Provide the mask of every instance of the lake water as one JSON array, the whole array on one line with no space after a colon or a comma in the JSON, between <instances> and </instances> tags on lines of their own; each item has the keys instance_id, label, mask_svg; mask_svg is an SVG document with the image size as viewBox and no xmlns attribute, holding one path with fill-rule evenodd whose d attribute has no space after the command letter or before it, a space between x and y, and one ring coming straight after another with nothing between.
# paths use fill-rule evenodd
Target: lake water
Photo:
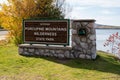
<instances>
[{"instance_id":1,"label":"lake water","mask_svg":"<svg viewBox=\"0 0 120 80\"><path fill-rule=\"evenodd\" d=\"M96 38L97 50L100 50L105 51L109 50L109 47L104 47L103 45L106 40L109 36L109 35L114 34L117 32L118 32L120 36L120 29L96 29Z\"/></svg>"}]
</instances>

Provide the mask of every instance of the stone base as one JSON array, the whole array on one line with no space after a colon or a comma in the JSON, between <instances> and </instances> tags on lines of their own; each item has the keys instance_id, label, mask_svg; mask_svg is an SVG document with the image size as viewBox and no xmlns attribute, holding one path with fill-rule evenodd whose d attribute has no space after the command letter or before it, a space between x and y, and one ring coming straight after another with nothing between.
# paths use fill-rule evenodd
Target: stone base
<instances>
[{"instance_id":1,"label":"stone base","mask_svg":"<svg viewBox=\"0 0 120 80\"><path fill-rule=\"evenodd\" d=\"M19 53L20 55L31 56L39 56L37 57L42 56L48 56L60 58L76 58L91 59L95 59L96 57L96 56L95 54L93 58L93 55L89 54L85 54L79 51L77 51L73 49L71 48L73 47L63 47L49 46L45 46L31 45L27 45L21 44L19 47Z\"/></svg>"}]
</instances>

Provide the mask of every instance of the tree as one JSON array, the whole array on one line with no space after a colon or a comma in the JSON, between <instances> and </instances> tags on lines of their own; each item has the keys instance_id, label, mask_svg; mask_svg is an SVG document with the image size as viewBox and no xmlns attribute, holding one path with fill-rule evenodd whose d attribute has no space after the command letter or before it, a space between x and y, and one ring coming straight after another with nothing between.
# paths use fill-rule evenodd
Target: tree
<instances>
[{"instance_id":1,"label":"tree","mask_svg":"<svg viewBox=\"0 0 120 80\"><path fill-rule=\"evenodd\" d=\"M120 59L120 36L118 32L115 33L109 36L107 40L105 41L104 46L105 47L110 47L110 50L106 50L109 51L111 50L111 53L117 54L117 55Z\"/></svg>"},{"instance_id":2,"label":"tree","mask_svg":"<svg viewBox=\"0 0 120 80\"><path fill-rule=\"evenodd\" d=\"M21 43L22 41L22 21L23 19L34 18L57 18L59 19L64 18L64 13L62 12L63 10L64 0L62 0L60 1L62 2L58 2L61 0L58 1L59 0L8 0L8 4L2 4L0 5L1 9L0 14L2 24L1 25L6 29L9 31L10 37L15 43L17 45Z\"/></svg>"}]
</instances>

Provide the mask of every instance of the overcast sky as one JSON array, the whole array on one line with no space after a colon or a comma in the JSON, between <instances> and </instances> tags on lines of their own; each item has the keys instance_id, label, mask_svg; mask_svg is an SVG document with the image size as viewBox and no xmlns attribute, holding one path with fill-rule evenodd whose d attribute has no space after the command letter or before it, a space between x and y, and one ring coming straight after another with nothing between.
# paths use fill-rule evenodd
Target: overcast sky
<instances>
[{"instance_id":1,"label":"overcast sky","mask_svg":"<svg viewBox=\"0 0 120 80\"><path fill-rule=\"evenodd\" d=\"M96 23L101 24L107 25L111 25L120 26L120 0L66 0L66 3L69 4L72 9L72 11L68 14L67 14L66 18L75 19L95 19L96 21ZM7 1L5 0L0 0L0 2Z\"/></svg>"},{"instance_id":2,"label":"overcast sky","mask_svg":"<svg viewBox=\"0 0 120 80\"><path fill-rule=\"evenodd\" d=\"M67 4L68 2L70 6L71 4L72 9L71 13L69 13L68 17L72 19L95 19L96 21L96 23L108 25L113 25L120 26L120 0L66 0Z\"/></svg>"}]
</instances>

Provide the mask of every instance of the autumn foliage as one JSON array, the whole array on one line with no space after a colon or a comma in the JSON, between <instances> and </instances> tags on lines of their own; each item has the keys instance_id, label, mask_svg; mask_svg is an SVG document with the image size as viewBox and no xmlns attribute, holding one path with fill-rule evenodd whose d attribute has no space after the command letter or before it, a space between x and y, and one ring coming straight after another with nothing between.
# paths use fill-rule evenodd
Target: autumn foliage
<instances>
[{"instance_id":1,"label":"autumn foliage","mask_svg":"<svg viewBox=\"0 0 120 80\"><path fill-rule=\"evenodd\" d=\"M120 57L120 36L118 32L115 33L109 36L107 40L105 41L104 46L105 47L110 47L110 50L107 50L108 52L111 51L111 53L118 54L116 55Z\"/></svg>"},{"instance_id":2,"label":"autumn foliage","mask_svg":"<svg viewBox=\"0 0 120 80\"><path fill-rule=\"evenodd\" d=\"M0 4L0 9L1 7L0 14L0 20L1 26L5 28L5 29L9 31L10 39L17 45L21 43L22 43L22 21L23 19L36 18L40 18L38 19L43 18L60 18L58 19L64 18L64 14L62 10L63 10L64 0L60 0L62 1L60 3L59 0L8 0L8 3Z\"/></svg>"}]
</instances>

